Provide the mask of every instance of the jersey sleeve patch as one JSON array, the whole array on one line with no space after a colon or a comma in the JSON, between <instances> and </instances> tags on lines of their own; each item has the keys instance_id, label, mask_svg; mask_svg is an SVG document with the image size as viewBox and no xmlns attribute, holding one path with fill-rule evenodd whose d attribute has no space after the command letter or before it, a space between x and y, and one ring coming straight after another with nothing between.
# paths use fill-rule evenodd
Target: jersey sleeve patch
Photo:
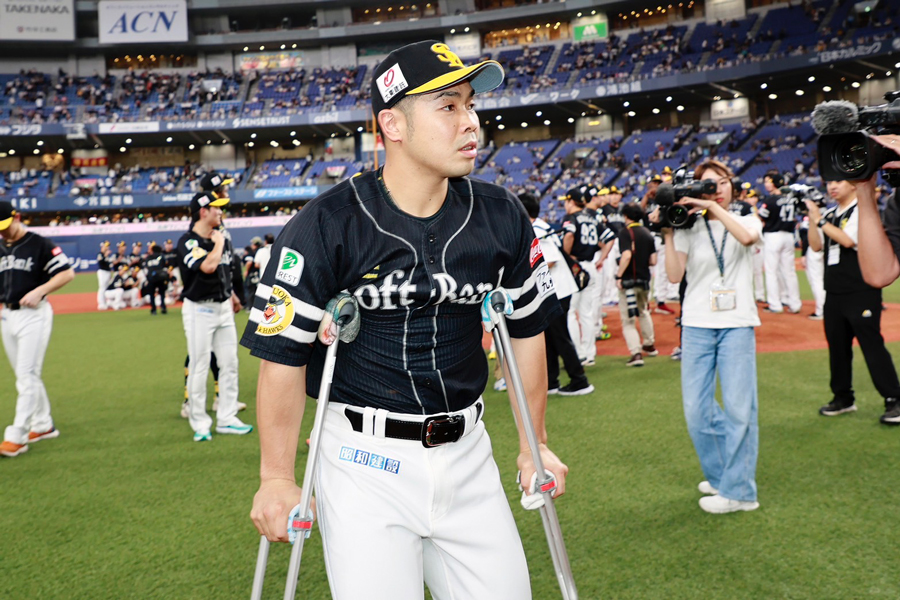
<instances>
[{"instance_id":1,"label":"jersey sleeve patch","mask_svg":"<svg viewBox=\"0 0 900 600\"><path fill-rule=\"evenodd\" d=\"M531 243L529 258L531 267L534 268L535 265L543 256L542 250L540 244L540 240L536 238Z\"/></svg>"},{"instance_id":2,"label":"jersey sleeve patch","mask_svg":"<svg viewBox=\"0 0 900 600\"><path fill-rule=\"evenodd\" d=\"M300 252L288 247L283 247L280 254L278 265L278 269L275 276L276 280L281 281L289 285L294 286L298 285L302 276L305 262L305 258Z\"/></svg>"},{"instance_id":3,"label":"jersey sleeve patch","mask_svg":"<svg viewBox=\"0 0 900 600\"><path fill-rule=\"evenodd\" d=\"M256 330L256 335L267 336L278 335L285 331L293 321L294 315L294 299L286 290L277 285L272 287L271 293L264 308Z\"/></svg>"}]
</instances>

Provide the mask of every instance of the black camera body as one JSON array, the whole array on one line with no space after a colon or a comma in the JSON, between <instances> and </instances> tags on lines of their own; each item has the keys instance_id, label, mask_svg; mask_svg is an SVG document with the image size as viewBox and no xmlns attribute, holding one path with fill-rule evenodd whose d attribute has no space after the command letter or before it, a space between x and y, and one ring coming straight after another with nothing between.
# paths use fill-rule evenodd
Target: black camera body
<instances>
[{"instance_id":1,"label":"black camera body","mask_svg":"<svg viewBox=\"0 0 900 600\"><path fill-rule=\"evenodd\" d=\"M714 194L717 190L717 186L713 181L705 180L698 181L694 179L693 171L687 171L686 167L680 167L673 175L673 182L661 184L658 188L656 194L656 202L659 206L660 223L661 227L682 228L691 228L696 220L696 213L690 214L690 208L675 203L686 197L701 199L704 194Z\"/></svg>"},{"instance_id":2,"label":"black camera body","mask_svg":"<svg viewBox=\"0 0 900 600\"><path fill-rule=\"evenodd\" d=\"M884 94L888 104L868 107L858 107L852 103L844 101L834 101L818 104L812 114L813 127L820 136L817 144L818 164L823 181L858 180L868 179L882 168L885 163L900 159L900 155L872 140L870 135L889 134L900 134L900 90ZM885 179L894 187L900 186L900 172L891 170L884 174Z\"/></svg>"},{"instance_id":3,"label":"black camera body","mask_svg":"<svg viewBox=\"0 0 900 600\"><path fill-rule=\"evenodd\" d=\"M780 188L783 198L789 198L793 203L795 215L808 215L808 208L804 200L811 200L821 209L825 208L827 204L826 196L820 190L815 187L803 184L793 184Z\"/></svg>"}]
</instances>

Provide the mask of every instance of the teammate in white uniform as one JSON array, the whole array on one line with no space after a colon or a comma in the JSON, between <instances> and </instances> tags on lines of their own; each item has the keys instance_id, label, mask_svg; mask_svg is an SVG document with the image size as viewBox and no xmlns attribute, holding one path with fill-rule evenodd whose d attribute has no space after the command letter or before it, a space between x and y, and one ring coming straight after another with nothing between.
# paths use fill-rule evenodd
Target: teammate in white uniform
<instances>
[{"instance_id":1,"label":"teammate in white uniform","mask_svg":"<svg viewBox=\"0 0 900 600\"><path fill-rule=\"evenodd\" d=\"M0 250L0 293L3 345L16 377L17 402L13 425L6 427L3 441L0 445L0 456L14 457L28 450L28 443L58 437L59 431L54 427L48 396L41 377L42 367L52 328L53 312L45 297L73 280L74 273L64 252L50 241L26 229L10 202L0 202L0 236L4 240Z\"/></svg>"},{"instance_id":2,"label":"teammate in white uniform","mask_svg":"<svg viewBox=\"0 0 900 600\"><path fill-rule=\"evenodd\" d=\"M107 304L105 294L112 277L112 270L110 241L101 242L97 258L97 263L98 292L97 296L98 310L107 310Z\"/></svg>"},{"instance_id":3,"label":"teammate in white uniform","mask_svg":"<svg viewBox=\"0 0 900 600\"><path fill-rule=\"evenodd\" d=\"M492 60L468 67L442 42L426 41L390 53L374 72L371 98L387 148L384 170L352 177L305 206L281 232L271 252L278 266L264 273L242 342L261 359L257 401L261 447L261 483L251 515L258 530L272 541L287 541L288 513L300 498L294 466L306 393L317 391L326 349L314 341L328 299L346 288L360 304L361 329L355 341L339 349L317 473L316 500L327 571L334 599L407 600L423 597L423 578L436 599L528 600L531 595L525 555L481 418L485 406L480 397L488 378L479 306L488 293L500 285L509 291L515 304L509 327L545 462L564 490L566 467L547 447L544 420L547 384L543 331L561 312L540 246L518 200L502 187L466 178L475 166L479 126L472 95L494 89L503 81L502 67ZM518 465L524 482L530 482L535 468L522 430Z\"/></svg>"},{"instance_id":4,"label":"teammate in white uniform","mask_svg":"<svg viewBox=\"0 0 900 600\"><path fill-rule=\"evenodd\" d=\"M177 245L184 291L182 315L190 363L188 378L189 402L189 421L194 433L194 441L210 441L212 420L206 411L206 391L211 352L215 352L219 368L219 396L216 433L245 435L254 428L238 420L238 372L237 337L233 314L241 310L241 302L232 290L232 249L230 237L218 229L222 224L222 206L228 203L228 196L219 197L213 192L202 192L195 195L191 202L192 226L190 231L182 236Z\"/></svg>"}]
</instances>

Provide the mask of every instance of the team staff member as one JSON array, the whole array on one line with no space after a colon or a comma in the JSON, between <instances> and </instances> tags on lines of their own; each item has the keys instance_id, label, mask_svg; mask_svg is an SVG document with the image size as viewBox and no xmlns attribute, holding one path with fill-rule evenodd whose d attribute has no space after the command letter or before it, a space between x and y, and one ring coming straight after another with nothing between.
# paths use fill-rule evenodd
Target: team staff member
<instances>
[{"instance_id":1,"label":"team staff member","mask_svg":"<svg viewBox=\"0 0 900 600\"><path fill-rule=\"evenodd\" d=\"M219 198L210 192L200 192L191 200L192 228L178 241L181 274L184 285L183 321L190 361L188 384L190 405L189 420L196 441L209 441L212 421L206 410L206 391L211 352L215 352L219 367L219 397L216 433L245 435L254 429L238 419L238 366L236 329L233 315L241 309L241 303L232 290L232 249L230 239L219 228L222 224L222 207L229 202L227 197Z\"/></svg>"},{"instance_id":2,"label":"team staff member","mask_svg":"<svg viewBox=\"0 0 900 600\"><path fill-rule=\"evenodd\" d=\"M152 316L157 313L155 297L158 292L160 298L160 313L167 314L165 298L169 277L166 261L162 248L155 244L150 247L150 252L144 262L144 267L147 272L147 282Z\"/></svg>"},{"instance_id":3,"label":"team staff member","mask_svg":"<svg viewBox=\"0 0 900 600\"><path fill-rule=\"evenodd\" d=\"M545 345L547 357L548 377L548 394L558 394L568 396L588 394L594 392L594 386L589 383L579 359L568 328L567 315L571 297L578 290L572 273L563 256L560 239L548 223L539 217L540 204L537 198L528 192L518 195L531 221L534 234L539 241L544 258L548 265L558 300L564 312L549 324L545 332ZM559 381L560 370L559 365L560 357L570 378L570 383L560 388Z\"/></svg>"},{"instance_id":4,"label":"team staff member","mask_svg":"<svg viewBox=\"0 0 900 600\"><path fill-rule=\"evenodd\" d=\"M111 250L109 241L105 241L100 244L100 248L97 257L97 265L98 291L97 298L98 310L102 311L107 309L105 293L112 276Z\"/></svg>"},{"instance_id":5,"label":"team staff member","mask_svg":"<svg viewBox=\"0 0 900 600\"><path fill-rule=\"evenodd\" d=\"M473 95L496 88L503 80L503 69L493 60L468 67L443 43L427 40L391 52L373 73L372 103L387 148L384 169L349 179L308 204L284 227L272 250L277 266L264 273L243 341L262 360L257 397L261 447L261 483L251 515L259 531L273 541L286 541L288 512L301 497L293 475L306 393L317 391L326 349L313 341L327 301L344 288L359 300L362 326L355 342L341 346L324 429L316 483L317 507L329 580L334 598L380 600L422 597L423 577L436 598L531 598L525 557L481 418L488 367L482 349L481 300L499 285L509 290L515 304L509 327L547 467L564 489L567 467L548 449L544 418L547 386L543 331L561 312L540 246L517 199L501 187L465 178L475 166L479 128ZM518 465L524 482L530 482L535 468L522 430Z\"/></svg>"},{"instance_id":6,"label":"team staff member","mask_svg":"<svg viewBox=\"0 0 900 600\"><path fill-rule=\"evenodd\" d=\"M702 199L685 198L679 203L707 212L689 229L662 229L670 251L666 256L666 270L671 282L679 282L688 273L682 309L681 372L683 403L687 426L706 479L698 485L698 490L707 496L700 500L700 509L715 514L755 510L758 506L755 474L758 456L758 403L754 328L760 325L752 287L752 248L761 238L762 223L755 216L736 217L726 210L733 197L732 171L719 161L709 160L695 167L695 179L715 181L718 191ZM722 407L716 402L715 392L717 378L722 388Z\"/></svg>"},{"instance_id":7,"label":"team staff member","mask_svg":"<svg viewBox=\"0 0 900 600\"><path fill-rule=\"evenodd\" d=\"M829 352L833 400L818 411L824 416L835 416L857 410L852 384L852 345L854 337L858 340L875 387L885 400L885 412L880 419L883 424L900 425L900 383L890 354L886 347L880 330L882 306L882 290L869 286L862 278L856 248L859 238L856 187L848 181L830 181L827 185L829 194L837 203L836 207L826 212L824 218L815 203L806 200L811 223L809 238L810 248L817 251L824 247L825 263L824 283L825 287L824 323Z\"/></svg>"},{"instance_id":8,"label":"team staff member","mask_svg":"<svg viewBox=\"0 0 900 600\"><path fill-rule=\"evenodd\" d=\"M792 199L782 196L780 189L784 182L783 176L776 171L769 171L764 178L764 185L768 195L757 204L758 215L763 221L764 253L767 308L767 312L783 313L785 309L794 314L799 313L802 307L799 291L799 285L795 267L794 252L794 232L796 227L795 210Z\"/></svg>"},{"instance_id":9,"label":"team staff member","mask_svg":"<svg viewBox=\"0 0 900 600\"><path fill-rule=\"evenodd\" d=\"M0 247L0 301L3 305L0 321L4 348L16 378L17 401L13 425L6 427L3 441L0 445L0 456L14 457L26 452L30 443L59 436L51 415L51 407L41 376L44 359L52 329L53 311L45 297L75 279L66 254L49 240L25 229L20 216L9 202L0 201L0 234L4 243Z\"/></svg>"},{"instance_id":10,"label":"team staff member","mask_svg":"<svg viewBox=\"0 0 900 600\"><path fill-rule=\"evenodd\" d=\"M651 267L657 264L657 256L653 236L642 224L645 214L637 203L631 203L622 207L626 226L617 235L620 257L616 279L619 292L619 308L623 330L623 334L631 359L625 364L635 367L643 366L643 354L651 357L659 355L655 345L654 329L649 307L649 295L651 272ZM630 315L627 297L629 289L634 290L637 312L637 316ZM640 334L637 328L638 322L640 326Z\"/></svg>"}]
</instances>

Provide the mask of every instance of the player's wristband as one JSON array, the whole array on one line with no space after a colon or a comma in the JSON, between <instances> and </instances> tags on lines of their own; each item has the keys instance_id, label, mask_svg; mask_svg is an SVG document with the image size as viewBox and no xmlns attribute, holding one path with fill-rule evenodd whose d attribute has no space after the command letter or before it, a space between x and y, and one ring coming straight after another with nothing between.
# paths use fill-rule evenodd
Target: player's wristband
<instances>
[{"instance_id":1,"label":"player's wristband","mask_svg":"<svg viewBox=\"0 0 900 600\"><path fill-rule=\"evenodd\" d=\"M825 226L824 225L828 223L827 219L824 217L818 221L817 225L820 229Z\"/></svg>"}]
</instances>

